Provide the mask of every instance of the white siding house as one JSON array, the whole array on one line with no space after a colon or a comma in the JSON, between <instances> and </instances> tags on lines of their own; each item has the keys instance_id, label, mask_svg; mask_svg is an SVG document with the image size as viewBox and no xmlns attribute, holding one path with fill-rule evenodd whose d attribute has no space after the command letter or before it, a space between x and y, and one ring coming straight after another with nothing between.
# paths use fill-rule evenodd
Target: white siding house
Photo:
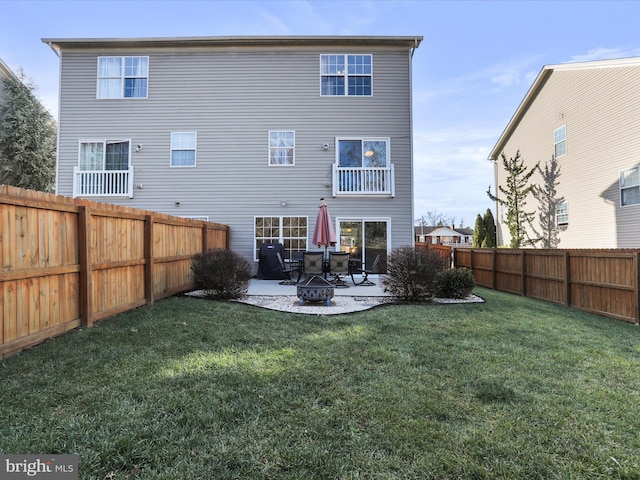
<instances>
[{"instance_id":1,"label":"white siding house","mask_svg":"<svg viewBox=\"0 0 640 480\"><path fill-rule=\"evenodd\" d=\"M262 242L283 242L287 252L316 249L310 242L321 197L327 199L340 242L336 249L348 250L369 264L378 252L385 254L393 247L413 243L413 201L411 61L423 37L209 37L126 39L42 39L59 55L61 72L57 193L223 223L231 227L231 249L255 261Z\"/></svg>"},{"instance_id":2,"label":"white siding house","mask_svg":"<svg viewBox=\"0 0 640 480\"><path fill-rule=\"evenodd\" d=\"M542 168L554 155L560 168L557 190L558 197L564 197L564 201L557 210L556 221L560 231L560 248L640 248L640 130L639 126L640 98L640 57L632 58L544 66L489 155L489 159L495 162L495 184L492 189L495 194L497 185L505 185L505 173L501 159L502 152L509 159L519 152L527 167L531 168L539 161ZM509 245L510 237L505 224L506 208L497 204L496 219L499 245ZM527 198L527 211L538 211L538 206L533 196ZM542 179L539 173L532 177L531 182L542 184Z\"/></svg>"}]
</instances>

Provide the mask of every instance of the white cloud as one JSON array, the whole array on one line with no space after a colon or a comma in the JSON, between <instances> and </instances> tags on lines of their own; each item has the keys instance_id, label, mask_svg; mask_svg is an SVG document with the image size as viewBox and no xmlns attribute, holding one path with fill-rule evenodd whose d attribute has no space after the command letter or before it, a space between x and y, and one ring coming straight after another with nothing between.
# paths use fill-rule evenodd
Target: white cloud
<instances>
[{"instance_id":1,"label":"white cloud","mask_svg":"<svg viewBox=\"0 0 640 480\"><path fill-rule=\"evenodd\" d=\"M583 62L600 60L632 57L640 55L640 49L636 48L632 49L598 47L590 50L585 54L581 54L572 56L570 62Z\"/></svg>"}]
</instances>

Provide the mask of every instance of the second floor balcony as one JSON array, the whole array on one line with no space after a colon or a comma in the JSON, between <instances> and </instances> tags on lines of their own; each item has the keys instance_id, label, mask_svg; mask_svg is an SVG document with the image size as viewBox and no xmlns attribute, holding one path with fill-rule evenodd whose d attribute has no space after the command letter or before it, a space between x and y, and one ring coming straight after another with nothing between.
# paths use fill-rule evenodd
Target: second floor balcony
<instances>
[{"instance_id":1,"label":"second floor balcony","mask_svg":"<svg viewBox=\"0 0 640 480\"><path fill-rule=\"evenodd\" d=\"M395 185L394 166L392 164L387 167L343 167L333 164L332 169L332 193L333 197L345 195L374 195L395 197Z\"/></svg>"},{"instance_id":2,"label":"second floor balcony","mask_svg":"<svg viewBox=\"0 0 640 480\"><path fill-rule=\"evenodd\" d=\"M73 184L73 197L103 197L116 196L133 198L133 166L129 166L129 170L80 170L79 167L74 167Z\"/></svg>"}]
</instances>

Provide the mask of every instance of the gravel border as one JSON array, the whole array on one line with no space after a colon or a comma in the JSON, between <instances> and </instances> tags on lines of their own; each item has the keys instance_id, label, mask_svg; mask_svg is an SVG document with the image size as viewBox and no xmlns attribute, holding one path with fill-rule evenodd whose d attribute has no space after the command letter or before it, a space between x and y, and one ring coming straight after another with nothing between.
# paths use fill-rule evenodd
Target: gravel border
<instances>
[{"instance_id":1,"label":"gravel border","mask_svg":"<svg viewBox=\"0 0 640 480\"><path fill-rule=\"evenodd\" d=\"M299 303L299 298L295 296L269 295L250 295L234 301L267 309L293 313L317 315L332 315L363 311L382 305L395 303L393 297L383 296L372 297L337 295L332 298L331 306L327 306L324 302L311 303L307 302L303 307ZM476 295L472 294L464 299L447 299L433 298L431 304L452 304L475 303L485 303L484 299ZM206 296L202 290L185 293L186 296L201 297Z\"/></svg>"}]
</instances>

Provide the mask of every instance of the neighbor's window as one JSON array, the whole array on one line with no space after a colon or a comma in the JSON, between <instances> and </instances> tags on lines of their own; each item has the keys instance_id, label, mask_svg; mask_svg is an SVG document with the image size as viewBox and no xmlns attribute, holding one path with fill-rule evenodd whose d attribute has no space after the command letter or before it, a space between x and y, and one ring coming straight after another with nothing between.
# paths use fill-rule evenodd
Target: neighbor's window
<instances>
[{"instance_id":1,"label":"neighbor's window","mask_svg":"<svg viewBox=\"0 0 640 480\"><path fill-rule=\"evenodd\" d=\"M566 129L566 125L562 125L564 126L558 128L554 130L554 149L556 158L567 154L567 146Z\"/></svg>"},{"instance_id":2,"label":"neighbor's window","mask_svg":"<svg viewBox=\"0 0 640 480\"><path fill-rule=\"evenodd\" d=\"M254 235L255 241L255 261L259 260L259 255L260 247L265 243L283 243L287 257L290 257L292 252L298 251L303 252L307 250L308 224L307 217L272 216L274 217L255 217L255 231Z\"/></svg>"},{"instance_id":3,"label":"neighbor's window","mask_svg":"<svg viewBox=\"0 0 640 480\"><path fill-rule=\"evenodd\" d=\"M560 202L556 207L556 222L558 226L568 225L569 221L568 202Z\"/></svg>"},{"instance_id":4,"label":"neighbor's window","mask_svg":"<svg viewBox=\"0 0 640 480\"><path fill-rule=\"evenodd\" d=\"M320 55L321 96L372 96L372 55L368 54L360 55L330 54Z\"/></svg>"},{"instance_id":5,"label":"neighbor's window","mask_svg":"<svg viewBox=\"0 0 640 480\"><path fill-rule=\"evenodd\" d=\"M338 157L338 167L359 167L363 168L378 167L387 167L389 164L389 157L388 153L389 145L389 140L386 138L354 138L352 139L342 138L337 139L338 145L337 153Z\"/></svg>"},{"instance_id":6,"label":"neighbor's window","mask_svg":"<svg viewBox=\"0 0 640 480\"><path fill-rule=\"evenodd\" d=\"M129 170L130 141L93 141L91 142L80 142L80 153L79 166L81 171L118 170Z\"/></svg>"},{"instance_id":7,"label":"neighbor's window","mask_svg":"<svg viewBox=\"0 0 640 480\"><path fill-rule=\"evenodd\" d=\"M620 192L621 206L640 204L640 167L635 167L631 169L622 171L621 170L619 183L620 187Z\"/></svg>"},{"instance_id":8,"label":"neighbor's window","mask_svg":"<svg viewBox=\"0 0 640 480\"><path fill-rule=\"evenodd\" d=\"M98 75L97 98L103 99L114 98L147 98L148 69L149 57L143 56L110 56L108 57L98 57Z\"/></svg>"},{"instance_id":9,"label":"neighbor's window","mask_svg":"<svg viewBox=\"0 0 640 480\"><path fill-rule=\"evenodd\" d=\"M196 150L197 136L196 132L171 132L171 167L192 167L196 165Z\"/></svg>"},{"instance_id":10,"label":"neighbor's window","mask_svg":"<svg viewBox=\"0 0 640 480\"><path fill-rule=\"evenodd\" d=\"M269 131L269 165L295 165L295 131Z\"/></svg>"}]
</instances>

